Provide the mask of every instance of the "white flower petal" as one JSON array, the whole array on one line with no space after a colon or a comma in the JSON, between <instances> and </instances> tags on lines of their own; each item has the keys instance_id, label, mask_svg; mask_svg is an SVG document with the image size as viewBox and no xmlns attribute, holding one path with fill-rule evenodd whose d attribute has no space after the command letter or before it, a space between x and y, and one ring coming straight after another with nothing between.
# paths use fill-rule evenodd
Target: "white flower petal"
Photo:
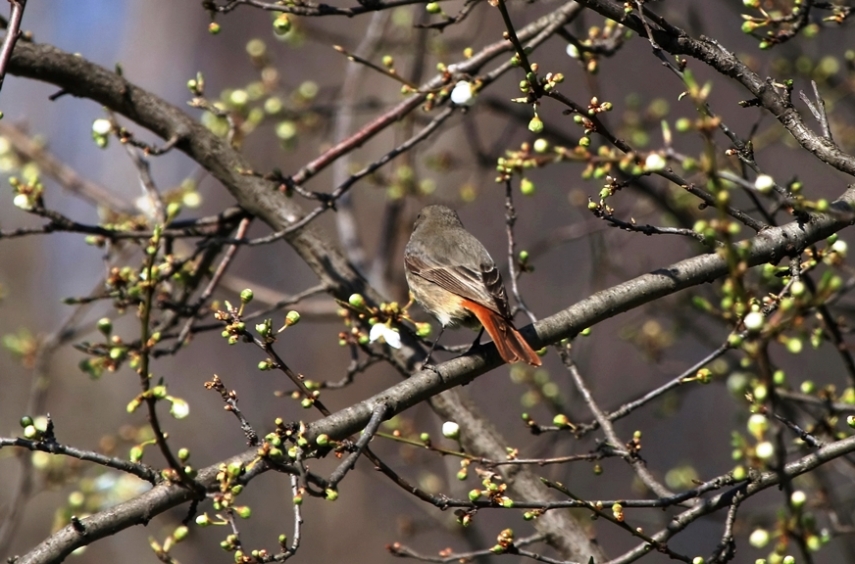
<instances>
[{"instance_id":1,"label":"white flower petal","mask_svg":"<svg viewBox=\"0 0 855 564\"><path fill-rule=\"evenodd\" d=\"M32 204L31 206L30 200L28 196L24 194L19 194L15 195L12 203L17 207L24 210L28 210L32 209Z\"/></svg>"},{"instance_id":2,"label":"white flower petal","mask_svg":"<svg viewBox=\"0 0 855 564\"><path fill-rule=\"evenodd\" d=\"M173 417L177 419L182 419L189 415L189 404L185 401L174 397L170 408L170 412Z\"/></svg>"},{"instance_id":3,"label":"white flower petal","mask_svg":"<svg viewBox=\"0 0 855 564\"><path fill-rule=\"evenodd\" d=\"M460 429L459 425L455 422L451 421L447 421L442 424L442 432L443 436L447 438L454 439L458 438L460 434Z\"/></svg>"},{"instance_id":4,"label":"white flower petal","mask_svg":"<svg viewBox=\"0 0 855 564\"><path fill-rule=\"evenodd\" d=\"M771 191L774 187L775 183L774 179L770 176L765 174L760 174L755 180L754 186L759 192L763 193L767 193Z\"/></svg>"},{"instance_id":5,"label":"white flower petal","mask_svg":"<svg viewBox=\"0 0 855 564\"><path fill-rule=\"evenodd\" d=\"M472 89L472 85L467 81L461 81L457 82L450 95L451 100L454 104L461 105L471 105L475 102L475 97Z\"/></svg>"},{"instance_id":6,"label":"white flower petal","mask_svg":"<svg viewBox=\"0 0 855 564\"><path fill-rule=\"evenodd\" d=\"M654 172L663 170L667 167L667 163L664 157L658 153L655 152L648 155L645 161L645 170Z\"/></svg>"},{"instance_id":7,"label":"white flower petal","mask_svg":"<svg viewBox=\"0 0 855 564\"><path fill-rule=\"evenodd\" d=\"M112 129L112 125L110 121L104 118L100 118L93 121L92 130L95 134L103 136L109 134Z\"/></svg>"},{"instance_id":8,"label":"white flower petal","mask_svg":"<svg viewBox=\"0 0 855 564\"><path fill-rule=\"evenodd\" d=\"M383 323L377 323L371 327L369 335L369 342L374 342L382 338L385 343L391 347L396 348L401 348L401 343L400 334Z\"/></svg>"},{"instance_id":9,"label":"white flower petal","mask_svg":"<svg viewBox=\"0 0 855 564\"><path fill-rule=\"evenodd\" d=\"M369 342L373 343L381 337L383 333L383 329L385 326L381 323L377 323L371 327L369 335Z\"/></svg>"}]
</instances>

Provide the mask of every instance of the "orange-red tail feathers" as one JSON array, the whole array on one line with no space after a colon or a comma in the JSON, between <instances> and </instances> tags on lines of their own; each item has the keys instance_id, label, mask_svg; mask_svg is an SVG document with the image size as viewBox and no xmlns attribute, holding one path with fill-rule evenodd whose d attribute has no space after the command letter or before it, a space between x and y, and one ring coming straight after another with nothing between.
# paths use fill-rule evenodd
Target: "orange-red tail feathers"
<instances>
[{"instance_id":1,"label":"orange-red tail feathers","mask_svg":"<svg viewBox=\"0 0 855 564\"><path fill-rule=\"evenodd\" d=\"M463 298L460 304L474 314L490 336L503 360L508 363L513 363L519 361L524 361L534 366L541 366L541 359L511 323L495 312L473 301Z\"/></svg>"}]
</instances>

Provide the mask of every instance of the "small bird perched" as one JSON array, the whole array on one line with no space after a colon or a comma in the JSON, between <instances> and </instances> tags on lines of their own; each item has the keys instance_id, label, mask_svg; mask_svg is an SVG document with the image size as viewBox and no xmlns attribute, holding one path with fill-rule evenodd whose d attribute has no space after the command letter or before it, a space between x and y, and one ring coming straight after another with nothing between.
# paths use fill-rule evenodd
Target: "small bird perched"
<instances>
[{"instance_id":1,"label":"small bird perched","mask_svg":"<svg viewBox=\"0 0 855 564\"><path fill-rule=\"evenodd\" d=\"M535 366L541 366L540 358L513 325L508 299L501 276L493 260L481 242L465 229L455 211L443 205L431 205L422 209L415 222L413 231L405 250L405 273L410 290L417 301L440 322L442 327L434 346L446 327L453 327L459 324L476 328L480 325L491 337L502 359L508 363L523 361Z\"/></svg>"}]
</instances>

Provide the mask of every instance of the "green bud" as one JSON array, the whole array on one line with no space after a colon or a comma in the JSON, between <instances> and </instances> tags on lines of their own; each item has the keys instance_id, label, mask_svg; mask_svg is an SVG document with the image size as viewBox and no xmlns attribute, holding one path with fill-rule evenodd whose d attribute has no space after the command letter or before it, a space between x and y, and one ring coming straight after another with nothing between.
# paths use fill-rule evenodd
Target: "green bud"
<instances>
[{"instance_id":1,"label":"green bud","mask_svg":"<svg viewBox=\"0 0 855 564\"><path fill-rule=\"evenodd\" d=\"M126 407L126 411L129 413L133 413L142 403L142 399L138 396L129 402Z\"/></svg>"},{"instance_id":2,"label":"green bud","mask_svg":"<svg viewBox=\"0 0 855 564\"><path fill-rule=\"evenodd\" d=\"M274 19L273 23L274 33L279 36L282 36L288 33L292 29L292 24L288 15L283 13Z\"/></svg>"},{"instance_id":3,"label":"green bud","mask_svg":"<svg viewBox=\"0 0 855 564\"><path fill-rule=\"evenodd\" d=\"M544 125L542 121L537 114L530 121L528 125L529 131L536 133L540 133L544 130Z\"/></svg>"},{"instance_id":4,"label":"green bud","mask_svg":"<svg viewBox=\"0 0 855 564\"><path fill-rule=\"evenodd\" d=\"M792 337L786 341L786 347L789 352L793 354L799 354L803 349L803 344L802 340L796 337Z\"/></svg>"},{"instance_id":5,"label":"green bud","mask_svg":"<svg viewBox=\"0 0 855 564\"><path fill-rule=\"evenodd\" d=\"M100 332L106 336L110 335L112 331L112 323L110 319L106 317L100 319L97 323L97 327Z\"/></svg>"},{"instance_id":6,"label":"green bud","mask_svg":"<svg viewBox=\"0 0 855 564\"><path fill-rule=\"evenodd\" d=\"M251 302L254 296L252 289L247 288L241 291L240 295L240 299L242 304L247 304Z\"/></svg>"},{"instance_id":7,"label":"green bud","mask_svg":"<svg viewBox=\"0 0 855 564\"><path fill-rule=\"evenodd\" d=\"M690 131L692 126L692 122L687 118L678 118L675 123L675 127L678 132L684 133Z\"/></svg>"},{"instance_id":8,"label":"green bud","mask_svg":"<svg viewBox=\"0 0 855 564\"><path fill-rule=\"evenodd\" d=\"M242 463L234 461L227 464L227 471L230 477L234 478L240 476L242 472L243 468Z\"/></svg>"},{"instance_id":9,"label":"green bud","mask_svg":"<svg viewBox=\"0 0 855 564\"><path fill-rule=\"evenodd\" d=\"M424 338L430 335L432 331L432 328L430 324L425 322L416 323L416 334L420 337Z\"/></svg>"},{"instance_id":10,"label":"green bud","mask_svg":"<svg viewBox=\"0 0 855 564\"><path fill-rule=\"evenodd\" d=\"M534 182L527 178L522 178L520 184L520 189L522 194L528 196L533 195L535 191L535 186Z\"/></svg>"}]
</instances>

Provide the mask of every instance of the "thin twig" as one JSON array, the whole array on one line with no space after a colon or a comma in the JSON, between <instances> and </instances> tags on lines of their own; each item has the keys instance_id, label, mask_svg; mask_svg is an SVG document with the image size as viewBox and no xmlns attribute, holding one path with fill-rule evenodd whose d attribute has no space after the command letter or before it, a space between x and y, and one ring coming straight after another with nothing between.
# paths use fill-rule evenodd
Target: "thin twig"
<instances>
[{"instance_id":1,"label":"thin twig","mask_svg":"<svg viewBox=\"0 0 855 564\"><path fill-rule=\"evenodd\" d=\"M438 129L442 123L452 115L458 108L449 106L438 115L424 128L405 142L361 170L353 174L341 184L330 194L325 197L325 202L299 220L282 230L264 237L250 240L231 240L227 242L254 246L268 244L280 240L289 234L302 228L331 207L331 203L335 201L348 191L358 180L372 173L402 153L407 151L425 139Z\"/></svg>"},{"instance_id":2,"label":"thin twig","mask_svg":"<svg viewBox=\"0 0 855 564\"><path fill-rule=\"evenodd\" d=\"M387 546L387 550L395 556L399 557L416 559L421 561L439 564L449 564L455 562L463 563L472 561L495 554L491 549L484 549L475 551L460 553L443 554L442 556L433 556L420 553L397 542ZM512 547L517 548L544 541L545 535L538 533L527 537L514 540ZM527 554L522 554L523 551L513 550L508 554L518 554L545 562L558 563L559 561L551 559L544 560L541 558L536 558ZM569 562L562 562L562 564L573 564Z\"/></svg>"},{"instance_id":3,"label":"thin twig","mask_svg":"<svg viewBox=\"0 0 855 564\"><path fill-rule=\"evenodd\" d=\"M11 11L10 16L2 46L0 49L0 90L2 88L6 73L7 67L16 43L21 33L20 30L23 14L27 0L8 0L11 7Z\"/></svg>"},{"instance_id":4,"label":"thin twig","mask_svg":"<svg viewBox=\"0 0 855 564\"><path fill-rule=\"evenodd\" d=\"M619 448L623 445L606 414L598 406L579 372L566 347L559 347L558 351L563 363L568 370L578 390L605 434L607 439L613 447ZM641 458L631 455L624 458L633 468L640 480L659 497L665 497L673 495L665 486L659 483L652 475Z\"/></svg>"},{"instance_id":5,"label":"thin twig","mask_svg":"<svg viewBox=\"0 0 855 564\"><path fill-rule=\"evenodd\" d=\"M833 142L833 139L826 109L825 102L819 92L817 84L815 80L811 80L811 84L816 102L815 106L803 91L799 91L800 97L817 120L821 128L823 137Z\"/></svg>"},{"instance_id":6,"label":"thin twig","mask_svg":"<svg viewBox=\"0 0 855 564\"><path fill-rule=\"evenodd\" d=\"M505 183L505 220L508 245L508 266L511 283L512 292L519 307L528 317L532 323L536 322L537 318L527 306L521 295L519 288L518 281L521 271L517 270L519 264L516 257L515 250L516 245L514 231L514 225L516 221L516 212L513 201L513 193L510 178Z\"/></svg>"},{"instance_id":7,"label":"thin twig","mask_svg":"<svg viewBox=\"0 0 855 564\"><path fill-rule=\"evenodd\" d=\"M103 206L114 212L125 213L136 213L137 211L133 206L106 188L90 180L83 177L73 168L60 161L57 157L17 126L0 120L0 136L8 140L16 152L33 161L38 165L40 172L56 181L63 189L84 199L94 205Z\"/></svg>"},{"instance_id":8,"label":"thin twig","mask_svg":"<svg viewBox=\"0 0 855 564\"><path fill-rule=\"evenodd\" d=\"M354 113L360 80L366 67L359 65L347 65L340 92L339 103L333 117L333 129L334 141L338 143L346 139L350 132L354 118ZM357 270L364 274L366 257L365 251L358 232L350 194L345 194L339 199L337 212L335 218L344 253ZM384 11L373 14L362 39L355 52L366 57L374 56L381 44L384 30L390 16L389 12ZM333 185L340 185L350 174L351 153L344 153L333 164Z\"/></svg>"},{"instance_id":9,"label":"thin twig","mask_svg":"<svg viewBox=\"0 0 855 564\"><path fill-rule=\"evenodd\" d=\"M383 421L388 410L388 406L384 405L378 405L375 409L369 421L356 444L355 449L333 472L328 479L329 487L335 488L338 484L355 465L358 458L363 452L372 438L374 437Z\"/></svg>"},{"instance_id":10,"label":"thin twig","mask_svg":"<svg viewBox=\"0 0 855 564\"><path fill-rule=\"evenodd\" d=\"M44 440L30 440L22 438L12 438L0 437L0 449L7 447L16 447L35 452L44 452L49 454L66 456L93 463L133 475L153 485L159 480L159 474L156 470L144 464L131 462L123 459L104 455L93 451L89 451L61 444L51 437Z\"/></svg>"},{"instance_id":11,"label":"thin twig","mask_svg":"<svg viewBox=\"0 0 855 564\"><path fill-rule=\"evenodd\" d=\"M128 142L124 146L132 162L137 169L142 189L144 194L148 200L150 207L148 215L153 224L166 225L166 209L161 195L152 177L149 162L140 149L138 149Z\"/></svg>"},{"instance_id":12,"label":"thin twig","mask_svg":"<svg viewBox=\"0 0 855 564\"><path fill-rule=\"evenodd\" d=\"M206 389L212 389L218 393L226 404L226 410L232 412L238 420L242 430L247 439L249 446L257 446L260 442L257 434L240 410L237 405L237 396L236 392L227 390L219 376L215 374L210 381L205 383Z\"/></svg>"},{"instance_id":13,"label":"thin twig","mask_svg":"<svg viewBox=\"0 0 855 564\"><path fill-rule=\"evenodd\" d=\"M181 330L176 340L174 347L177 349L184 346L187 342L192 333L193 326L198 312L215 291L229 266L236 256L239 246L233 244L228 247L222 259L217 267L208 284L190 309L187 320ZM235 233L236 239L242 239L246 234L252 221L250 218L244 218L240 223Z\"/></svg>"}]
</instances>

